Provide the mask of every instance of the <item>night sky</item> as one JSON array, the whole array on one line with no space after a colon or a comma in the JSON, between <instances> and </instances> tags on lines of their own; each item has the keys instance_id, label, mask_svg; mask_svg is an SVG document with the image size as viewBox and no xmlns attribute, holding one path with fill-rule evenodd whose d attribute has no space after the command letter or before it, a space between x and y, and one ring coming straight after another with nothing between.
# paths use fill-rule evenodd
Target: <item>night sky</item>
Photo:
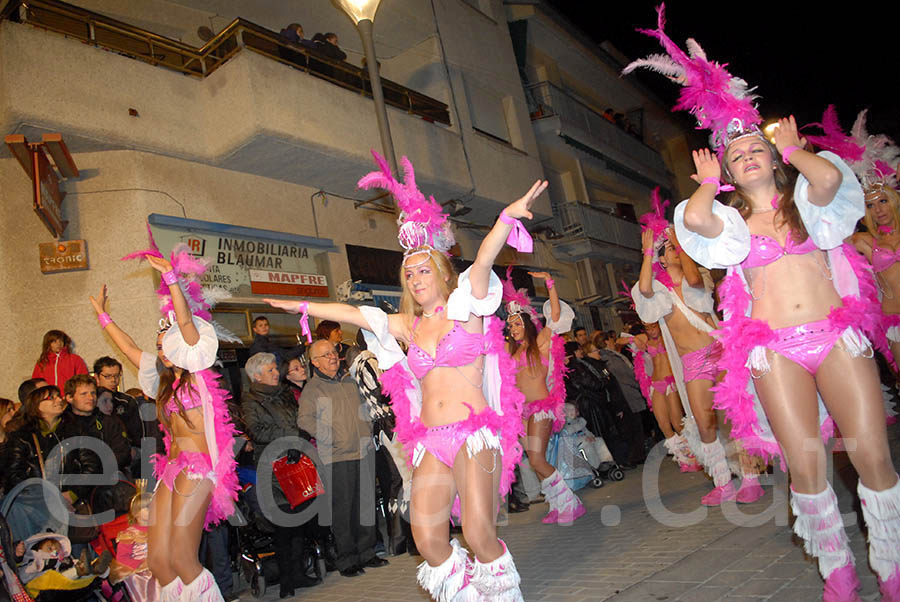
<instances>
[{"instance_id":1,"label":"night sky","mask_svg":"<svg viewBox=\"0 0 900 602\"><path fill-rule=\"evenodd\" d=\"M666 33L683 49L685 38L694 37L712 60L729 64L728 70L757 88L759 110L765 120L793 113L800 125L819 120L826 106L835 103L843 129L848 132L859 110L868 108L868 130L870 134L885 133L900 142L900 85L900 3L842 2L827 10L825 2L717 2L680 0L666 3ZM656 28L655 2L647 0L626 0L597 2L590 0L548 0L550 4L567 17L598 43L608 40L631 60L662 50L657 41L634 31L635 27ZM637 76L669 103L673 102L679 89L660 75L646 72ZM764 9L778 5L780 12L767 14Z\"/></svg>"}]
</instances>

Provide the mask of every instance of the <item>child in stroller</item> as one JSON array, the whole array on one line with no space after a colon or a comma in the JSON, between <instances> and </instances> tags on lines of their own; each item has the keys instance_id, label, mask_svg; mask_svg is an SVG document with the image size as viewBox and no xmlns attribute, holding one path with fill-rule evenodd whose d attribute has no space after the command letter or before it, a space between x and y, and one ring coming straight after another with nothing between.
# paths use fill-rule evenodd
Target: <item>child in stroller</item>
<instances>
[{"instance_id":1,"label":"child in stroller","mask_svg":"<svg viewBox=\"0 0 900 602\"><path fill-rule=\"evenodd\" d=\"M564 407L566 418L565 425L548 448L548 461L555 465L557 469L574 491L589 484L596 489L602 486L604 479L618 481L624 479L624 473L616 463L603 438L594 434L587 428L585 419L580 416L574 404L566 403ZM551 448L555 457L551 459Z\"/></svg>"},{"instance_id":2,"label":"child in stroller","mask_svg":"<svg viewBox=\"0 0 900 602\"><path fill-rule=\"evenodd\" d=\"M95 577L102 579L108 575L111 556L107 551L92 563L87 562L87 549L82 552L80 559L74 560L71 555L72 548L68 537L48 531L29 536L16 551L24 554L18 570L19 576L29 594L37 600L80 600L96 588Z\"/></svg>"}]
</instances>

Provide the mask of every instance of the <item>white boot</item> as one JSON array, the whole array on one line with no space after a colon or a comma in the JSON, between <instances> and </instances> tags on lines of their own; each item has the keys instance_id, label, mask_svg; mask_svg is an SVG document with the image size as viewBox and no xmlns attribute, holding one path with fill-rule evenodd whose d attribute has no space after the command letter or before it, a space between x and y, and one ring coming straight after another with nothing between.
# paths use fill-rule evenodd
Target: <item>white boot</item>
<instances>
[{"instance_id":1,"label":"white boot","mask_svg":"<svg viewBox=\"0 0 900 602\"><path fill-rule=\"evenodd\" d=\"M867 488L860 481L858 489L864 519L868 530L869 552L869 563L878 577L883 600L894 602L900 599L900 480L892 487L882 491L875 491Z\"/></svg>"},{"instance_id":2,"label":"white boot","mask_svg":"<svg viewBox=\"0 0 900 602\"><path fill-rule=\"evenodd\" d=\"M825 590L822 598L827 602L848 602L860 600L857 591L860 585L855 571L853 555L849 547L849 541L844 528L835 494L829 482L823 491L816 494L806 494L798 493L791 489L791 508L796 518L793 528L794 533L803 539L805 552L810 556L817 558L820 573L825 580Z\"/></svg>"},{"instance_id":3,"label":"white boot","mask_svg":"<svg viewBox=\"0 0 900 602\"><path fill-rule=\"evenodd\" d=\"M418 584L427 591L436 602L478 602L478 595L471 584L472 574L472 564L468 556L468 551L459 544L458 540L454 539L450 541L452 549L450 556L438 566L432 566L423 561L418 567L417 578Z\"/></svg>"},{"instance_id":4,"label":"white boot","mask_svg":"<svg viewBox=\"0 0 900 602\"><path fill-rule=\"evenodd\" d=\"M520 578L512 557L506 545L502 540L498 540L503 547L504 552L500 557L489 563L482 563L475 559L472 580L472 585L480 596L479 600L486 602L524 602L519 586Z\"/></svg>"},{"instance_id":5,"label":"white boot","mask_svg":"<svg viewBox=\"0 0 900 602\"><path fill-rule=\"evenodd\" d=\"M212 574L208 570L204 568L200 574L190 583L185 585L182 591L181 598L181 602L225 602Z\"/></svg>"}]
</instances>

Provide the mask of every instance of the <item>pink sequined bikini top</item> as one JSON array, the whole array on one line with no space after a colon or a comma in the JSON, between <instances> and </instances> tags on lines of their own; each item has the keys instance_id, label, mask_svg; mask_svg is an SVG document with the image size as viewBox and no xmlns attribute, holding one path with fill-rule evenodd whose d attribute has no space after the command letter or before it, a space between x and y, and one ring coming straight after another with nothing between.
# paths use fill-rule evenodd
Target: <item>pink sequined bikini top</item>
<instances>
[{"instance_id":1,"label":"pink sequined bikini top","mask_svg":"<svg viewBox=\"0 0 900 602\"><path fill-rule=\"evenodd\" d=\"M522 351L515 360L517 369L521 370L528 365L527 355L527 351ZM541 362L546 368L549 364L549 360L541 354L539 354Z\"/></svg>"},{"instance_id":2,"label":"pink sequined bikini top","mask_svg":"<svg viewBox=\"0 0 900 602\"><path fill-rule=\"evenodd\" d=\"M660 354L666 352L665 348L664 343L660 342L658 345L654 346L648 343L646 350L650 357L655 357Z\"/></svg>"},{"instance_id":3,"label":"pink sequined bikini top","mask_svg":"<svg viewBox=\"0 0 900 602\"><path fill-rule=\"evenodd\" d=\"M193 385L189 385L188 391L181 392L178 397L182 404L184 410L188 410L202 406L202 400L199 391ZM165 406L165 411L168 416L179 411L173 393L173 397L169 399ZM177 389L180 379L176 379L172 385L173 389ZM201 378L199 375L195 378Z\"/></svg>"},{"instance_id":4,"label":"pink sequined bikini top","mask_svg":"<svg viewBox=\"0 0 900 602\"><path fill-rule=\"evenodd\" d=\"M413 374L417 379L422 380L433 367L454 367L463 366L473 362L484 353L485 340L482 334L469 332L462 328L459 322L455 321L452 329L439 340L437 344L434 357L420 347L414 340L410 342L408 356L408 365ZM418 317L412 328L414 333L419 321Z\"/></svg>"},{"instance_id":5,"label":"pink sequined bikini top","mask_svg":"<svg viewBox=\"0 0 900 602\"><path fill-rule=\"evenodd\" d=\"M766 235L751 235L751 248L747 257L741 264L744 269L768 265L786 255L803 255L819 249L809 237L803 242L798 244L794 242L792 234L788 233L785 246L780 245L777 240Z\"/></svg>"},{"instance_id":6,"label":"pink sequined bikini top","mask_svg":"<svg viewBox=\"0 0 900 602\"><path fill-rule=\"evenodd\" d=\"M879 246L877 240L872 249L871 261L874 272L881 272L886 270L894 264L895 262L900 261L900 248L893 251L889 249Z\"/></svg>"}]
</instances>

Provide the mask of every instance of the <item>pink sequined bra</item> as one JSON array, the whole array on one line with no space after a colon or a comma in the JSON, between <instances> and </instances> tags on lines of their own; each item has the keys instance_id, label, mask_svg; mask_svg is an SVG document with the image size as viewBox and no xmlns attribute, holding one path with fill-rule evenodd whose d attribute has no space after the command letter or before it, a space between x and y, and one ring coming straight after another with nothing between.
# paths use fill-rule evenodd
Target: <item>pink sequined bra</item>
<instances>
[{"instance_id":1,"label":"pink sequined bra","mask_svg":"<svg viewBox=\"0 0 900 602\"><path fill-rule=\"evenodd\" d=\"M202 406L202 400L199 391L190 384L187 391L179 392L179 398L185 411ZM178 408L174 395L166 402L165 409L166 414L170 415L178 412ZM177 389L179 382L177 378L172 385L173 389Z\"/></svg>"},{"instance_id":2,"label":"pink sequined bra","mask_svg":"<svg viewBox=\"0 0 900 602\"><path fill-rule=\"evenodd\" d=\"M439 340L433 357L419 346L414 340L410 342L408 356L408 365L413 374L417 379L422 380L433 367L454 367L463 366L471 363L484 353L485 345L484 336L479 333L471 333L462 328L455 320L452 329ZM417 319L413 326L413 333L420 320Z\"/></svg>"},{"instance_id":3,"label":"pink sequined bra","mask_svg":"<svg viewBox=\"0 0 900 602\"><path fill-rule=\"evenodd\" d=\"M766 235L751 235L751 248L747 257L741 264L744 269L764 266L774 262L786 255L803 255L819 249L809 237L803 242L798 244L794 242L792 234L789 232L784 247L771 237Z\"/></svg>"},{"instance_id":4,"label":"pink sequined bra","mask_svg":"<svg viewBox=\"0 0 900 602\"><path fill-rule=\"evenodd\" d=\"M900 248L892 251L892 250L879 246L876 242L872 249L871 262L874 272L881 272L886 270L892 266L895 262L900 261Z\"/></svg>"},{"instance_id":5,"label":"pink sequined bra","mask_svg":"<svg viewBox=\"0 0 900 602\"><path fill-rule=\"evenodd\" d=\"M654 346L648 343L646 350L650 357L655 357L660 354L667 352L664 345L661 341L658 345Z\"/></svg>"}]
</instances>

